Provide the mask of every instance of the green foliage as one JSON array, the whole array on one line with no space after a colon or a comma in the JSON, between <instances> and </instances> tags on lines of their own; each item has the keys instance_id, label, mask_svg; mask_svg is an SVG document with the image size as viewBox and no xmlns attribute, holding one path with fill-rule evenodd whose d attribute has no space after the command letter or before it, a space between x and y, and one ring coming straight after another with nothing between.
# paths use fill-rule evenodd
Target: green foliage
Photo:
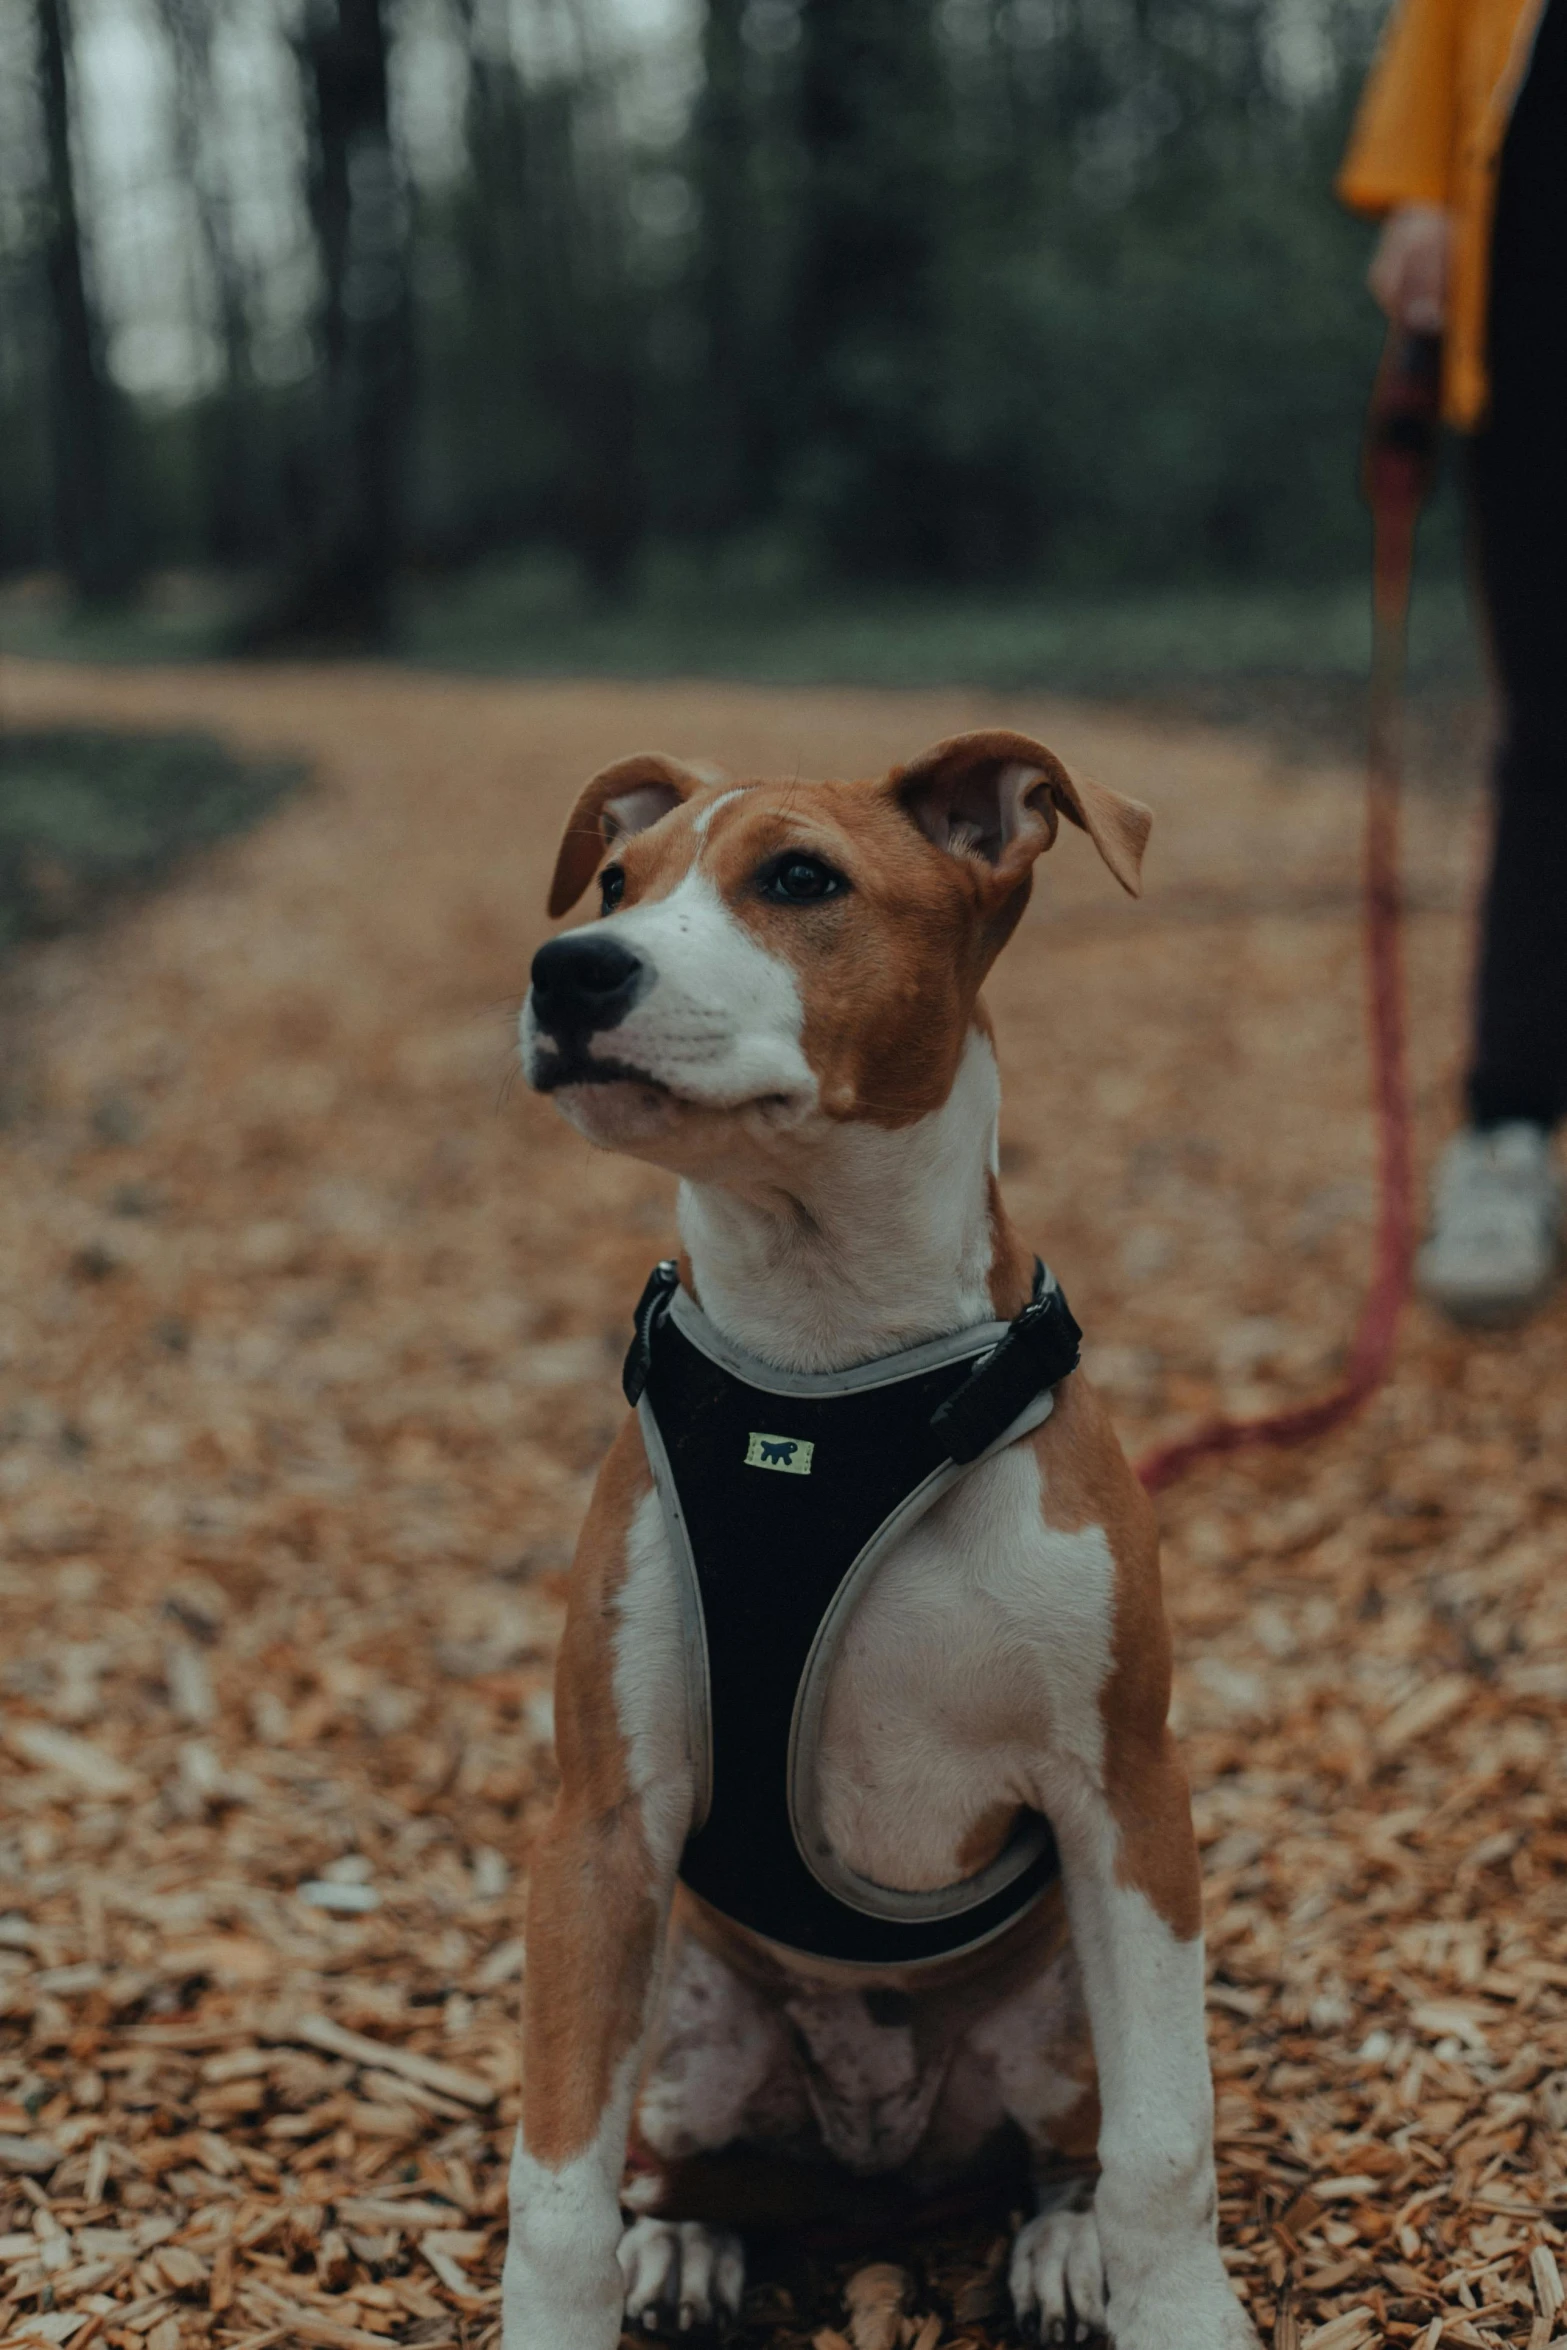
<instances>
[{"instance_id":1,"label":"green foliage","mask_svg":"<svg viewBox=\"0 0 1567 2350\"><path fill-rule=\"evenodd\" d=\"M778 511L809 531L838 574L1091 583L1342 575L1360 560L1361 526L1354 489L1358 427L1380 331L1362 284L1368 232L1335 207L1329 191L1364 53L1362 19L1340 22L1335 69L1309 99L1289 92L1264 52L1272 11L1247 0L1222 10L1170 0L1122 9L1112 0L1057 0L1048 37L1024 42L1018 7L946 8L946 113L940 129L907 92L913 43L880 55L865 36L879 10L858 0L835 16L835 42L852 52L858 113L852 142L801 143L806 230L839 256L840 319L801 347L830 394L800 415L793 461L780 471ZM909 125L920 126L920 171L910 171ZM805 5L807 84L814 10ZM857 49L844 25L864 19Z\"/></svg>"},{"instance_id":2,"label":"green foliage","mask_svg":"<svg viewBox=\"0 0 1567 2350\"><path fill-rule=\"evenodd\" d=\"M299 770L286 764L242 762L212 739L199 735L123 735L93 729L0 734L0 948L26 935L56 931L84 917L115 893L161 878L180 858L259 821L298 780Z\"/></svg>"},{"instance_id":3,"label":"green foliage","mask_svg":"<svg viewBox=\"0 0 1567 2350\"><path fill-rule=\"evenodd\" d=\"M1063 200L1054 235L1047 224L972 268L955 268L947 417L953 461L967 485L968 544L954 558L972 573L1030 573L1099 582L1241 577L1314 578L1345 573L1359 560L1364 529L1354 488L1359 423L1380 337L1361 287L1364 235L1323 200L1326 140L1295 134L1280 153L1255 153L1168 191L1157 186L1098 216Z\"/></svg>"}]
</instances>

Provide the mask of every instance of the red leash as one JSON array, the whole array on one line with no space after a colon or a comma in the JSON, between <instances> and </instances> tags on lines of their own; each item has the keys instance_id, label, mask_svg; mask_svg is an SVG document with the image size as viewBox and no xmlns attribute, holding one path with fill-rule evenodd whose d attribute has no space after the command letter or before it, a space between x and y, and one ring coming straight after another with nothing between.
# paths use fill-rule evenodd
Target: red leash
<instances>
[{"instance_id":1,"label":"red leash","mask_svg":"<svg viewBox=\"0 0 1567 2350\"><path fill-rule=\"evenodd\" d=\"M1344 1376L1332 1390L1309 1402L1247 1419L1217 1418L1186 1437L1151 1449L1134 1465L1146 1489L1157 1493L1205 1458L1262 1445L1296 1445L1322 1434L1351 1417L1384 1380L1391 1362L1414 1249L1412 1118L1407 1078L1398 843L1406 641L1416 523L1435 471L1441 343L1394 328L1388 336L1370 404L1362 461L1362 485L1373 520L1373 643L1368 774L1364 840L1364 948L1379 1160L1379 1202L1374 1269Z\"/></svg>"}]
</instances>

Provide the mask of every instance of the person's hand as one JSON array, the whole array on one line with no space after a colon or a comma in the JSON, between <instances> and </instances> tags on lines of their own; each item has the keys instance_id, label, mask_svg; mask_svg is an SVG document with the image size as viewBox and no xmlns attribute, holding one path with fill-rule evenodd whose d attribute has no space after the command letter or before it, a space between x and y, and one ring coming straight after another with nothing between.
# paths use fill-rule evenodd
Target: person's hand
<instances>
[{"instance_id":1,"label":"person's hand","mask_svg":"<svg viewBox=\"0 0 1567 2350\"><path fill-rule=\"evenodd\" d=\"M1369 291L1390 320L1418 334L1440 334L1445 322L1452 226L1450 213L1441 206L1408 203L1391 212L1384 223L1368 272Z\"/></svg>"}]
</instances>

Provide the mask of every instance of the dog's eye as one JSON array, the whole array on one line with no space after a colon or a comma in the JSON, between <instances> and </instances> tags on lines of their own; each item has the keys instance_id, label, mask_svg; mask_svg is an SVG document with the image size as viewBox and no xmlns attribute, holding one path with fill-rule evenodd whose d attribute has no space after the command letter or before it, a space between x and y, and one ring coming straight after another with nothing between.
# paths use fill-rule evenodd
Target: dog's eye
<instances>
[{"instance_id":1,"label":"dog's eye","mask_svg":"<svg viewBox=\"0 0 1567 2350\"><path fill-rule=\"evenodd\" d=\"M616 863L606 867L600 875L601 912L606 914L614 910L622 901L625 888L625 876L623 868Z\"/></svg>"},{"instance_id":2,"label":"dog's eye","mask_svg":"<svg viewBox=\"0 0 1567 2350\"><path fill-rule=\"evenodd\" d=\"M773 899L793 904L814 902L844 894L850 886L845 878L821 859L792 851L778 859L762 877L763 894Z\"/></svg>"}]
</instances>

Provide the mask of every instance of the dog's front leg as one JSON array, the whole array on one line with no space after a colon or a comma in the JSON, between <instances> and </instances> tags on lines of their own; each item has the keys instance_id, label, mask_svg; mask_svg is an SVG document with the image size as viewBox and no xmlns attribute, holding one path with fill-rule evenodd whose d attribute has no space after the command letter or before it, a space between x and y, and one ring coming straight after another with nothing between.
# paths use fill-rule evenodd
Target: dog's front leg
<instances>
[{"instance_id":1,"label":"dog's front leg","mask_svg":"<svg viewBox=\"0 0 1567 2350\"><path fill-rule=\"evenodd\" d=\"M523 2050L523 2110L511 2175L511 2228L503 2290L503 2350L614 2350L621 2331L620 2192L630 2112L651 2012L678 1857L692 1814L692 1772L686 1741L681 1639L661 1524L633 1422L605 1465L579 1548L556 1682L556 1730L562 1794L533 1860L527 1928Z\"/></svg>"},{"instance_id":2,"label":"dog's front leg","mask_svg":"<svg viewBox=\"0 0 1567 2350\"><path fill-rule=\"evenodd\" d=\"M611 2350L620 2339L623 2283L617 2252L621 2231L619 2199L629 2120L667 1900L661 1893L635 1806L617 1815L587 1816L564 1806L533 1866L525 2000L523 2112L510 2177L511 2229L504 2276L504 2350Z\"/></svg>"},{"instance_id":3,"label":"dog's front leg","mask_svg":"<svg viewBox=\"0 0 1567 2350\"><path fill-rule=\"evenodd\" d=\"M1141 1736L1122 1725L1107 1783L1059 1791L1054 1816L1062 1853L1067 1905L1092 2027L1102 2112L1094 2213L1103 2257L1110 2333L1118 2350L1253 2350L1257 2339L1234 2294L1218 2251L1211 2075L1206 2044L1200 1876L1184 1772L1163 1724Z\"/></svg>"}]
</instances>

